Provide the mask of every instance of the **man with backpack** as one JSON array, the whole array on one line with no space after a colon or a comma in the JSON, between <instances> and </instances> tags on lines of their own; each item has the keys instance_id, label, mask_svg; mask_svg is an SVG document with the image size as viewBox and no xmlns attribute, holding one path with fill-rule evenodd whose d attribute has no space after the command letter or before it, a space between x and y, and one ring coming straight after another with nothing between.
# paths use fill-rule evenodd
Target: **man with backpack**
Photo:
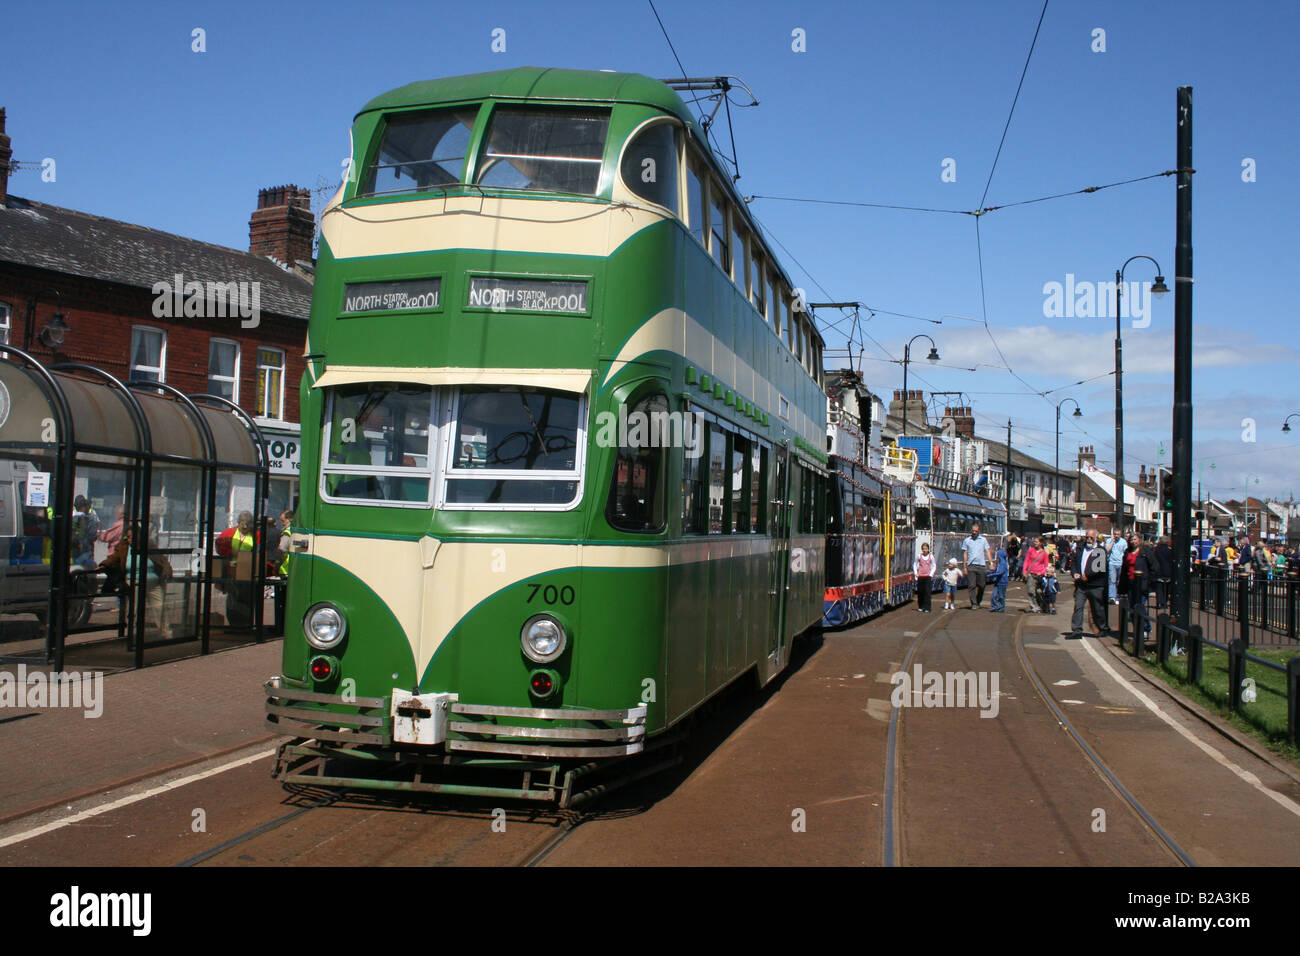
<instances>
[{"instance_id":1,"label":"man with backpack","mask_svg":"<svg viewBox=\"0 0 1300 956\"><path fill-rule=\"evenodd\" d=\"M1100 637L1111 635L1108 620L1107 589L1109 578L1107 550L1097 543L1097 534L1095 530L1088 530L1085 543L1071 561L1069 570L1075 586L1072 628L1069 638L1076 639L1083 637L1084 608L1086 604L1090 606L1094 624Z\"/></svg>"}]
</instances>

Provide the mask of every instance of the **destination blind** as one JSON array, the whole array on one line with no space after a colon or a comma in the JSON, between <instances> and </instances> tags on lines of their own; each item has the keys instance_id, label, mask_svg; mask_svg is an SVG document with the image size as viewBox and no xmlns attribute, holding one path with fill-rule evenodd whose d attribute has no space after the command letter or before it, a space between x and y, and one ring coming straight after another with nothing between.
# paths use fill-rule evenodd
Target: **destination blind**
<instances>
[{"instance_id":1,"label":"destination blind","mask_svg":"<svg viewBox=\"0 0 1300 956\"><path fill-rule=\"evenodd\" d=\"M347 313L396 311L438 308L440 301L440 277L424 279L346 284L342 312Z\"/></svg>"},{"instance_id":2,"label":"destination blind","mask_svg":"<svg viewBox=\"0 0 1300 956\"><path fill-rule=\"evenodd\" d=\"M588 309L587 301L588 285L587 281L504 277L476 277L471 278L468 306L474 308L531 312L586 313Z\"/></svg>"}]
</instances>

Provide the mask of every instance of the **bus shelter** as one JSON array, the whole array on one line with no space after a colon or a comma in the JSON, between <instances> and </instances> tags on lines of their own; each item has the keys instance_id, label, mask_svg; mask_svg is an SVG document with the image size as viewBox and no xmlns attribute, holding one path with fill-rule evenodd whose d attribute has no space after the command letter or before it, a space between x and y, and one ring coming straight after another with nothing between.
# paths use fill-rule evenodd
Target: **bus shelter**
<instances>
[{"instance_id":1,"label":"bus shelter","mask_svg":"<svg viewBox=\"0 0 1300 956\"><path fill-rule=\"evenodd\" d=\"M201 653L210 653L214 639L239 643L265 639L263 608L268 543L262 512L269 477L265 446L255 422L242 409L218 395L187 395L161 382L121 380L94 366L71 363L44 365L20 349L0 344L0 559L0 653L22 640L24 617L31 614L43 628L43 658L59 672L69 651L111 644L113 661L137 667L175 654L156 650L197 641ZM234 521L236 503L247 515L242 560L227 560L218 554L218 535Z\"/></svg>"}]
</instances>

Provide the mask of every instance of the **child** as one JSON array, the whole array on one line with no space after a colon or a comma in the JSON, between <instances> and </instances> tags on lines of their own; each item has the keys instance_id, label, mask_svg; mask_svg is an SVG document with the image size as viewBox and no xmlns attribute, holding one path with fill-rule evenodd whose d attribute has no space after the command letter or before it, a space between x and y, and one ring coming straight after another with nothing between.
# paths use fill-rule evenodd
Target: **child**
<instances>
[{"instance_id":1,"label":"child","mask_svg":"<svg viewBox=\"0 0 1300 956\"><path fill-rule=\"evenodd\" d=\"M950 558L947 567L942 575L945 595L945 610L955 608L956 592L960 577L960 571L957 567L957 558Z\"/></svg>"},{"instance_id":2,"label":"child","mask_svg":"<svg viewBox=\"0 0 1300 956\"><path fill-rule=\"evenodd\" d=\"M1054 569L1050 564L1042 579L1041 588L1042 599L1049 614L1056 614L1056 602L1059 586Z\"/></svg>"}]
</instances>

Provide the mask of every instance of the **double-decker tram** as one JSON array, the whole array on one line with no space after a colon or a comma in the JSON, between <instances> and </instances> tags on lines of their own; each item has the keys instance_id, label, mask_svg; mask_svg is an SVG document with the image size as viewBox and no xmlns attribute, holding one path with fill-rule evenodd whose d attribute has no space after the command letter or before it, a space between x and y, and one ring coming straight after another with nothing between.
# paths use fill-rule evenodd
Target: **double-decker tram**
<instances>
[{"instance_id":1,"label":"double-decker tram","mask_svg":"<svg viewBox=\"0 0 1300 956\"><path fill-rule=\"evenodd\" d=\"M324 211L303 382L302 492L292 540L282 673L266 684L268 719L294 739L281 747L275 773L281 781L502 796L572 805L592 794L614 758L659 748L705 700L743 676L765 684L787 666L792 639L821 619L826 541L823 342L691 113L672 88L637 74L523 68L408 85L370 101L354 119L352 175Z\"/></svg>"},{"instance_id":2,"label":"double-decker tram","mask_svg":"<svg viewBox=\"0 0 1300 956\"><path fill-rule=\"evenodd\" d=\"M962 563L961 539L969 535L972 524L978 523L983 534L996 544L996 540L1006 533L1006 506L1000 501L972 493L952 490L918 482L916 486L916 544L929 543L936 560L936 577L951 557Z\"/></svg>"},{"instance_id":3,"label":"double-decker tram","mask_svg":"<svg viewBox=\"0 0 1300 956\"><path fill-rule=\"evenodd\" d=\"M913 491L907 482L892 479L849 458L832 455L833 480L828 488L828 515L826 581L822 624L830 628L859 621L883 609L906 602L914 592L913 562L915 535L913 524Z\"/></svg>"}]
</instances>

